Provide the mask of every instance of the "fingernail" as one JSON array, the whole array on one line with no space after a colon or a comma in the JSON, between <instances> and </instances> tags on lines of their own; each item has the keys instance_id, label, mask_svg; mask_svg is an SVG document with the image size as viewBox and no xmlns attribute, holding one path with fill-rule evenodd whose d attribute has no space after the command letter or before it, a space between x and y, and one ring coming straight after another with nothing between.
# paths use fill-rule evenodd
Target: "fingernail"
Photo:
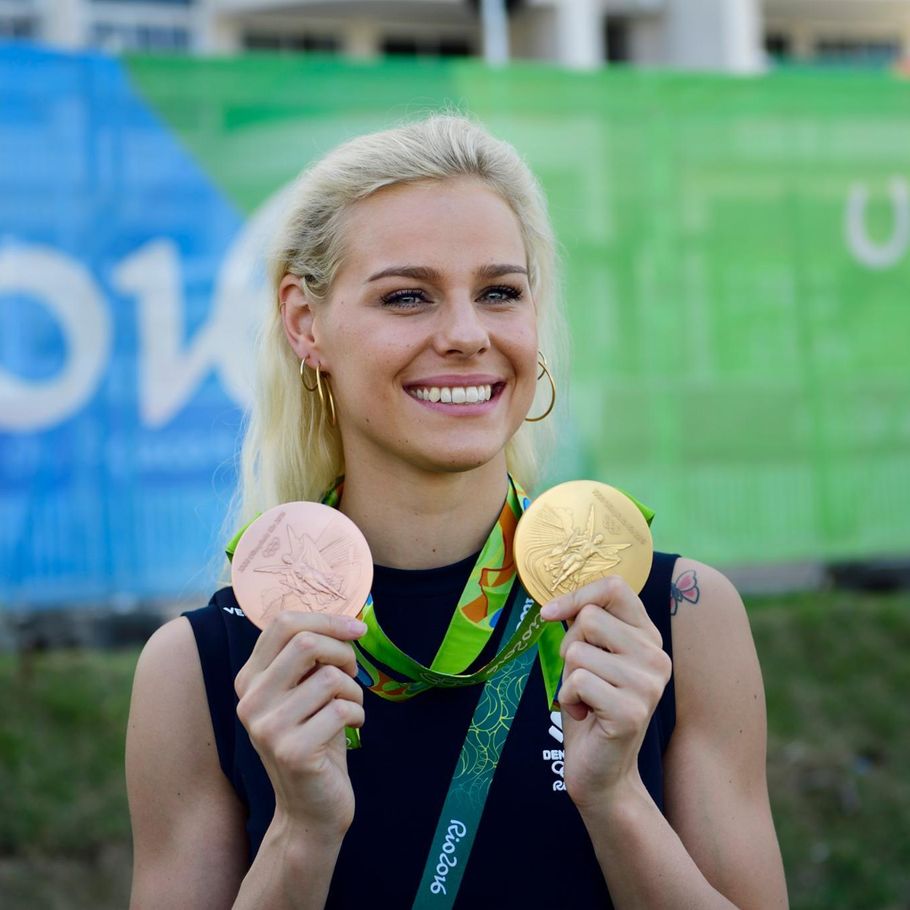
<instances>
[{"instance_id":1,"label":"fingernail","mask_svg":"<svg viewBox=\"0 0 910 910\"><path fill-rule=\"evenodd\" d=\"M362 635L366 633L367 627L365 623L355 618L348 618L348 627L350 632L357 635Z\"/></svg>"},{"instance_id":2,"label":"fingernail","mask_svg":"<svg viewBox=\"0 0 910 910\"><path fill-rule=\"evenodd\" d=\"M557 606L552 602L541 608L540 614L543 619L550 619L554 617L558 614Z\"/></svg>"}]
</instances>

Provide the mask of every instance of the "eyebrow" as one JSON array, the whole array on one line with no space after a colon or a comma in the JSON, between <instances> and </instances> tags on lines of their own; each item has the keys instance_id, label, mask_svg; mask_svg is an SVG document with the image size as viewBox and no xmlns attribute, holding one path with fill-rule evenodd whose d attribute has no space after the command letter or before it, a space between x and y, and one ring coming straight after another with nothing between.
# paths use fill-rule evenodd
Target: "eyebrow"
<instances>
[{"instance_id":1,"label":"eyebrow","mask_svg":"<svg viewBox=\"0 0 910 910\"><path fill-rule=\"evenodd\" d=\"M403 266L394 266L380 271L370 276L365 283L369 283L385 277L406 277L429 282L441 282L441 273L431 267L402 265ZM479 267L475 272L475 276L482 279L494 279L507 274L521 274L528 275L527 269L521 266L509 264L493 264Z\"/></svg>"}]
</instances>

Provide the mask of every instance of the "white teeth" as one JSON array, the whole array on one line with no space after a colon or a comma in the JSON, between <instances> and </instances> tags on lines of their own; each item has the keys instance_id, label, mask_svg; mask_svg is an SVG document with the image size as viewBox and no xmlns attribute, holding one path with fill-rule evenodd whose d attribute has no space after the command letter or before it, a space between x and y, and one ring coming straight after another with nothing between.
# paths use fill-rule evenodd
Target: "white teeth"
<instances>
[{"instance_id":1,"label":"white teeth","mask_svg":"<svg viewBox=\"0 0 910 910\"><path fill-rule=\"evenodd\" d=\"M426 401L459 404L488 402L492 397L492 385L488 384L483 386L447 387L429 387L412 389L412 394L418 399Z\"/></svg>"}]
</instances>

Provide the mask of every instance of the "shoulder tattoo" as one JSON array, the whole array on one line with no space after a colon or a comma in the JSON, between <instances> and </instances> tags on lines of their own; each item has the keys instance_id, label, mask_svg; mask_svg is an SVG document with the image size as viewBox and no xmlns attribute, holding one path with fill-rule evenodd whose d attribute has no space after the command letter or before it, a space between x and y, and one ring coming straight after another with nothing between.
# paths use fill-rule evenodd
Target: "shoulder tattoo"
<instances>
[{"instance_id":1,"label":"shoulder tattoo","mask_svg":"<svg viewBox=\"0 0 910 910\"><path fill-rule=\"evenodd\" d=\"M697 576L695 570L689 569L679 574L670 585L670 614L675 616L683 600L693 604L698 603L700 596Z\"/></svg>"}]
</instances>

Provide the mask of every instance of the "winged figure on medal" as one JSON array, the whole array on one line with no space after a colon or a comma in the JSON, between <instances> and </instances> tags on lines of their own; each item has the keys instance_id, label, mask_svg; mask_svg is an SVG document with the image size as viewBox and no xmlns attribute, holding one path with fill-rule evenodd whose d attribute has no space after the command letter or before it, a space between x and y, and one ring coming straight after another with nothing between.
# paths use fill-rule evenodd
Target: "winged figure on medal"
<instances>
[{"instance_id":1,"label":"winged figure on medal","mask_svg":"<svg viewBox=\"0 0 910 910\"><path fill-rule=\"evenodd\" d=\"M288 610L299 610L307 612L334 612L334 605L345 599L346 570L353 560L353 550L349 539L324 532L315 540L304 531L298 534L290 524L286 525L289 547L281 556L277 564L256 567L254 571L275 574L278 585L265 590L262 595L264 608L263 621L269 620L279 613ZM327 536L331 538L326 543L322 540Z\"/></svg>"},{"instance_id":2,"label":"winged figure on medal","mask_svg":"<svg viewBox=\"0 0 910 910\"><path fill-rule=\"evenodd\" d=\"M584 529L575 526L572 509L548 506L541 511L530 530L527 549L528 566L539 586L555 596L573 591L596 579L601 578L622 561L621 552L630 547L632 543L608 543L603 533L598 532L595 507L591 504Z\"/></svg>"}]
</instances>

